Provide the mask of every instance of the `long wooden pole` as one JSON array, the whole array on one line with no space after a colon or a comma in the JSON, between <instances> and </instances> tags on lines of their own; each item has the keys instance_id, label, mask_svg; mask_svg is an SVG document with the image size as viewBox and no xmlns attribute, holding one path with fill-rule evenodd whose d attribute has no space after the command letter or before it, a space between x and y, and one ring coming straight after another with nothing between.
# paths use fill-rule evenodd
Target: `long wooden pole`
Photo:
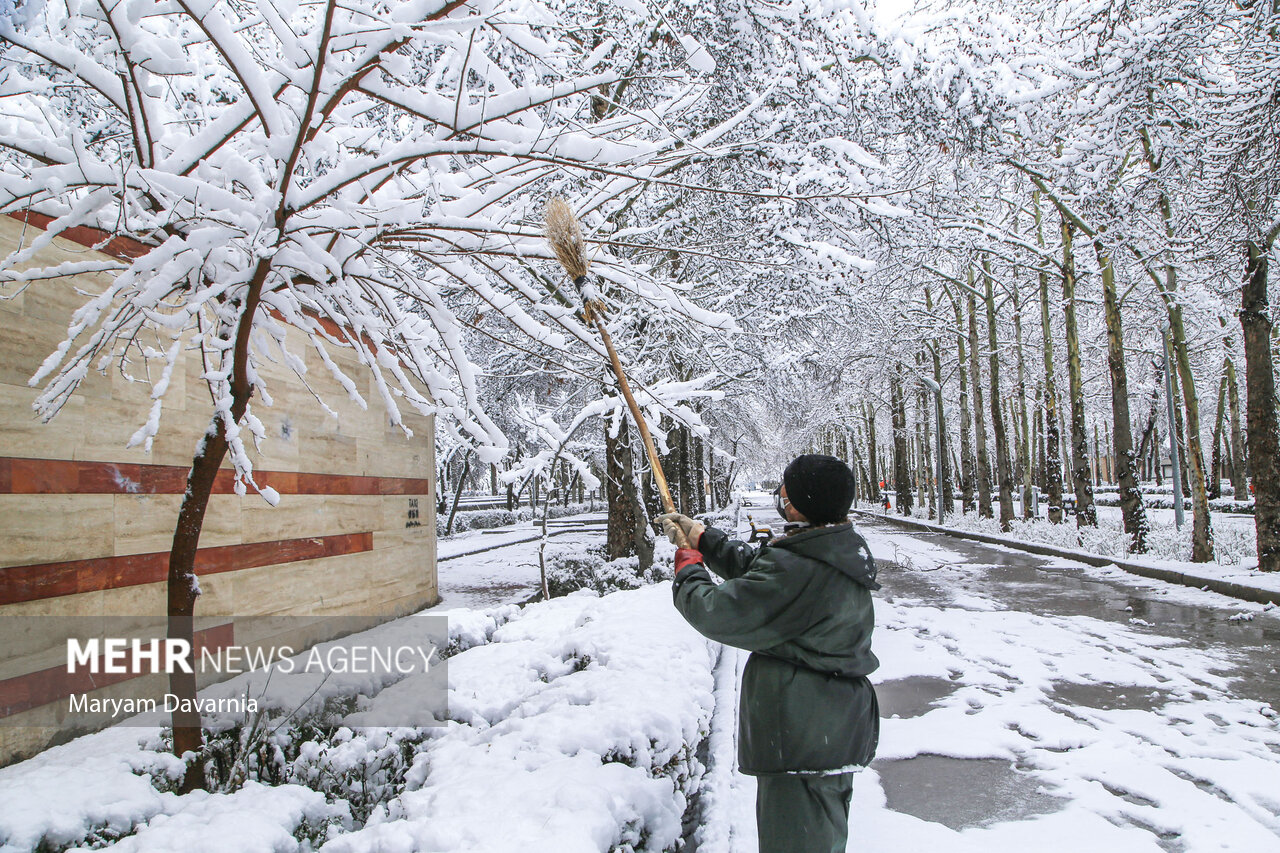
<instances>
[{"instance_id":1,"label":"long wooden pole","mask_svg":"<svg viewBox=\"0 0 1280 853\"><path fill-rule=\"evenodd\" d=\"M645 419L632 393L629 382L607 329L601 317L589 300L584 303L584 313L597 329L606 348L614 375L644 443L664 508L667 513L675 513L676 510L654 441L650 433Z\"/></svg>"}]
</instances>

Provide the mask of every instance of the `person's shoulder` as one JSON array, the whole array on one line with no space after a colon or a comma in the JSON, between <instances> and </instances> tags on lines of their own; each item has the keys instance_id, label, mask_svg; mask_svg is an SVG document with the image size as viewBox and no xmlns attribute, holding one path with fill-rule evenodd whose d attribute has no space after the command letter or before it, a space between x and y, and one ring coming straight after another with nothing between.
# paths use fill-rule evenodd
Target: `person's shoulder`
<instances>
[{"instance_id":1,"label":"person's shoulder","mask_svg":"<svg viewBox=\"0 0 1280 853\"><path fill-rule=\"evenodd\" d=\"M855 526L851 525L850 529L851 539L851 543L859 555L867 559L872 559L872 555L870 546L867 540L858 530Z\"/></svg>"},{"instance_id":2,"label":"person's shoulder","mask_svg":"<svg viewBox=\"0 0 1280 853\"><path fill-rule=\"evenodd\" d=\"M779 546L776 539L774 542L763 544L756 550L750 561L750 568L773 569L785 566L793 561L796 555L787 549Z\"/></svg>"}]
</instances>

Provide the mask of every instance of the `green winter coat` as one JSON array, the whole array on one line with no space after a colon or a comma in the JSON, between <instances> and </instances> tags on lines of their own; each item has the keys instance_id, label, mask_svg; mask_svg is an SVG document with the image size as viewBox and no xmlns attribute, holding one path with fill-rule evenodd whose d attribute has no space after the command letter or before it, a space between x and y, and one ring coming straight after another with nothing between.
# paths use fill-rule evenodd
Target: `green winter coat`
<instances>
[{"instance_id":1,"label":"green winter coat","mask_svg":"<svg viewBox=\"0 0 1280 853\"><path fill-rule=\"evenodd\" d=\"M870 647L874 620L871 590L878 589L875 566L867 544L849 523L801 531L755 550L745 543L730 540L724 532L708 527L698 544L704 563L685 566L677 575L674 595L677 609L702 635L725 644L753 651L744 670L739 715L739 764L742 772L753 775L820 772L867 765L874 755L879 733L879 711L874 690L866 678L879 664ZM712 569L726 581L716 585L704 567Z\"/></svg>"}]
</instances>

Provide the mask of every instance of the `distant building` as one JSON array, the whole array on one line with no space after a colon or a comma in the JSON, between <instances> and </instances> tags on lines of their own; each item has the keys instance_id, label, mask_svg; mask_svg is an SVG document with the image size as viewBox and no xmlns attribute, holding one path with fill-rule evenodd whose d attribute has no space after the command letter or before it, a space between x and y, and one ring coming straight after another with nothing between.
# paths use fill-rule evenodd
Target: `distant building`
<instances>
[{"instance_id":1,"label":"distant building","mask_svg":"<svg viewBox=\"0 0 1280 853\"><path fill-rule=\"evenodd\" d=\"M131 435L146 419L150 404L148 383L131 382L114 367L106 376L91 372L57 418L43 425L31 408L37 392L27 381L65 336L72 313L102 281L87 276L26 285L0 284L0 315L0 764L48 746L75 690L97 697L117 696L126 686L103 678L83 684L67 673L63 630L68 624L115 631L123 620L141 630L165 625L168 552L188 469L212 410L198 352L188 352L185 373L175 372L152 451L124 449ZM229 467L216 485L203 529L197 567L202 593L196 607L197 642L213 645L291 642L297 649L426 607L437 602L433 419L404 410L413 438L391 425L366 370L346 351L331 345L330 355L362 388L368 410L352 403L299 333L293 351L307 354L307 382L338 414L328 415L288 367L270 364L263 369L274 404L253 403L270 436L261 458L254 455L256 481L282 494L275 509L257 495L235 496ZM57 238L41 260L55 262L104 257L75 242ZM13 250L28 224L0 215L0 257Z\"/></svg>"}]
</instances>

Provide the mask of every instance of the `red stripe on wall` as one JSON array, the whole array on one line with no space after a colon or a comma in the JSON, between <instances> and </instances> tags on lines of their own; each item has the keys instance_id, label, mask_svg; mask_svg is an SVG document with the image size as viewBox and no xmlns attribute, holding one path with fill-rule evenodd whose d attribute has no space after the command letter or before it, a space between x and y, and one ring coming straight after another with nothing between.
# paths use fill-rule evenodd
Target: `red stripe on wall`
<instances>
[{"instance_id":1,"label":"red stripe on wall","mask_svg":"<svg viewBox=\"0 0 1280 853\"><path fill-rule=\"evenodd\" d=\"M178 466L5 457L0 457L0 494L183 494L189 468ZM431 487L429 478L403 478L296 472L258 471L254 476L260 486L273 488L282 494L315 495L430 495ZM235 494L234 472L226 468L217 474L213 494L226 495Z\"/></svg>"},{"instance_id":2,"label":"red stripe on wall","mask_svg":"<svg viewBox=\"0 0 1280 853\"><path fill-rule=\"evenodd\" d=\"M134 259L145 255L153 248L135 239L124 236L114 236L102 230L86 226L75 226L61 231L58 236L89 248L95 249L113 257L124 260ZM54 221L52 217L30 210L10 212L9 217L47 231L49 225Z\"/></svg>"},{"instance_id":3,"label":"red stripe on wall","mask_svg":"<svg viewBox=\"0 0 1280 853\"><path fill-rule=\"evenodd\" d=\"M59 700L73 694L85 693L138 677L132 673L92 673L85 671L68 672L66 664L0 680L0 719ZM195 657L205 648L216 651L234 645L234 623L227 623L194 632Z\"/></svg>"},{"instance_id":4,"label":"red stripe on wall","mask_svg":"<svg viewBox=\"0 0 1280 853\"><path fill-rule=\"evenodd\" d=\"M169 552L152 553L0 568L0 605L44 599L78 593L158 582L167 579ZM358 553L373 550L373 532L347 534L205 548L198 549L194 566L199 576L298 561Z\"/></svg>"}]
</instances>

